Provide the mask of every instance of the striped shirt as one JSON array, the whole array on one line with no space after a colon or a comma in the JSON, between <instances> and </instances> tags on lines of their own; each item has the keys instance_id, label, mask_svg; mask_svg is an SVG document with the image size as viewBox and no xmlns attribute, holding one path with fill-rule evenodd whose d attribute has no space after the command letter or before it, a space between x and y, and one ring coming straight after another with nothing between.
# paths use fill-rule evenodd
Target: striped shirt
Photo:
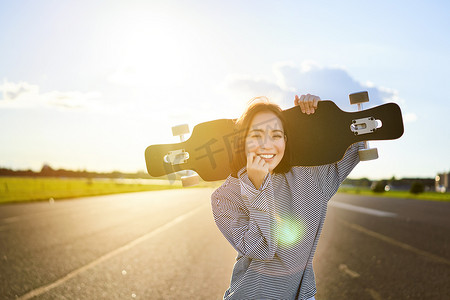
<instances>
[{"instance_id":1,"label":"striped shirt","mask_svg":"<svg viewBox=\"0 0 450 300\"><path fill-rule=\"evenodd\" d=\"M224 295L224 299L308 299L315 295L316 287L312 263L326 213L328 200L337 192L340 185L359 161L358 150L362 147L362 143L351 145L343 159L337 163L314 167L293 167L289 172L282 174L268 174L260 188L256 189L250 181L244 167L238 174L238 178L230 176L212 195L211 199L213 215L218 228L238 253L232 274L230 286Z\"/></svg>"}]
</instances>

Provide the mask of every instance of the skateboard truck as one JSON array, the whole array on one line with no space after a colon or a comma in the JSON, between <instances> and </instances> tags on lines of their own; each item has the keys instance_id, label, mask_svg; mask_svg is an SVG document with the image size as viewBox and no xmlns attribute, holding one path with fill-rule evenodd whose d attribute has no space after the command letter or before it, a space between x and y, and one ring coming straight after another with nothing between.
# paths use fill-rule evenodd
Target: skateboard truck
<instances>
[{"instance_id":1,"label":"skateboard truck","mask_svg":"<svg viewBox=\"0 0 450 300\"><path fill-rule=\"evenodd\" d=\"M183 149L179 150L171 151L170 150L168 154L164 156L164 161L165 163L169 163L173 165L186 163L186 162L189 158L189 153L187 152Z\"/></svg>"},{"instance_id":2,"label":"skateboard truck","mask_svg":"<svg viewBox=\"0 0 450 300\"><path fill-rule=\"evenodd\" d=\"M178 164L182 164L186 163L189 158L189 153L184 150L186 149L178 149L180 150L169 151L169 153L164 156L164 162L169 163L173 165ZM199 176L194 172L190 170L183 171L185 175L181 176L182 186L185 187L193 186L199 184ZM189 134L189 128L188 124L184 124L172 127L173 136L179 136L181 142L185 142L185 134Z\"/></svg>"},{"instance_id":3,"label":"skateboard truck","mask_svg":"<svg viewBox=\"0 0 450 300\"><path fill-rule=\"evenodd\" d=\"M356 135L361 135L371 133L376 131L377 127L377 121L372 117L366 117L368 118L357 119L352 121L352 125L351 128L352 132Z\"/></svg>"},{"instance_id":4,"label":"skateboard truck","mask_svg":"<svg viewBox=\"0 0 450 300\"><path fill-rule=\"evenodd\" d=\"M368 118L357 119L352 121L351 130L356 135L368 134L376 131L378 125L376 120L372 117L366 117ZM377 148L369 148L368 142L364 140L364 149L359 150L358 152L360 160L363 161L373 160L378 158L378 153ZM368 91L354 93L349 95L350 103L353 104L357 104L358 108L358 111L362 111L363 109L362 103L369 102Z\"/></svg>"}]
</instances>

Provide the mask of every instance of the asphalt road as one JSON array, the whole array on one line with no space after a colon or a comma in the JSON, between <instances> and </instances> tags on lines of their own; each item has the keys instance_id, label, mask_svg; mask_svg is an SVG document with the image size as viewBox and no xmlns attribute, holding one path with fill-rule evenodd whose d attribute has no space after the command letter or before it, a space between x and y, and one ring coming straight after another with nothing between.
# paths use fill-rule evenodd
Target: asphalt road
<instances>
[{"instance_id":1,"label":"asphalt road","mask_svg":"<svg viewBox=\"0 0 450 300\"><path fill-rule=\"evenodd\" d=\"M317 299L439 299L446 300L450 299L450 203L389 198L361 197L338 194L331 201L314 262L318 290Z\"/></svg>"},{"instance_id":2,"label":"asphalt road","mask_svg":"<svg viewBox=\"0 0 450 300\"><path fill-rule=\"evenodd\" d=\"M236 252L220 234L213 221L209 201L211 189L187 189L114 195L63 201L7 205L0 206L0 299L220 299L228 286ZM318 292L315 299L450 299L450 203L337 195L332 199L314 263Z\"/></svg>"}]
</instances>

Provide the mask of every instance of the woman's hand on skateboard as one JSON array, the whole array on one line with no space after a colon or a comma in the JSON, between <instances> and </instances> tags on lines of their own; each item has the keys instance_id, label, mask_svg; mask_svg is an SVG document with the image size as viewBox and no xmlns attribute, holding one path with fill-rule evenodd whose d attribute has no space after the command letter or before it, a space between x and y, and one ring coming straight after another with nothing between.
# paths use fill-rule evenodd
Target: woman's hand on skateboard
<instances>
[{"instance_id":1,"label":"woman's hand on skateboard","mask_svg":"<svg viewBox=\"0 0 450 300\"><path fill-rule=\"evenodd\" d=\"M247 173L250 180L252 182L256 189L259 189L268 173L269 173L269 165L259 156L255 154L257 153L251 152L247 154Z\"/></svg>"},{"instance_id":2,"label":"woman's hand on skateboard","mask_svg":"<svg viewBox=\"0 0 450 300\"><path fill-rule=\"evenodd\" d=\"M302 96L295 95L295 102L294 100L295 105L300 106L302 112L308 114L313 114L317 108L318 107L318 103L321 99L317 96L309 94L305 94L307 95L300 95Z\"/></svg>"}]
</instances>

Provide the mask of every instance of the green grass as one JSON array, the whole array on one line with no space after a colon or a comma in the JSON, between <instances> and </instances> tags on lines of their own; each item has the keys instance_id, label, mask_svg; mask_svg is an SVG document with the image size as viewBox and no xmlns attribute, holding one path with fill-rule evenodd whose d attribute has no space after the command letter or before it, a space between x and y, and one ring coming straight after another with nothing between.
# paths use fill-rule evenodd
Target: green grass
<instances>
[{"instance_id":1,"label":"green grass","mask_svg":"<svg viewBox=\"0 0 450 300\"><path fill-rule=\"evenodd\" d=\"M341 187L338 192L340 193L344 193L360 195L368 196L385 197L396 198L411 199L424 200L437 201L450 202L450 193L425 192L417 195L412 194L408 191L398 191L394 190L381 193L373 193L370 189L366 188L361 188L351 187L353 188L345 187Z\"/></svg>"},{"instance_id":2,"label":"green grass","mask_svg":"<svg viewBox=\"0 0 450 300\"><path fill-rule=\"evenodd\" d=\"M168 189L181 188L181 183L177 180L172 184L168 181L154 180L154 185L151 180L142 181L103 179L69 178L53 178L31 177L0 177L0 203L47 200L52 199L56 200L61 199L110 194Z\"/></svg>"}]
</instances>

